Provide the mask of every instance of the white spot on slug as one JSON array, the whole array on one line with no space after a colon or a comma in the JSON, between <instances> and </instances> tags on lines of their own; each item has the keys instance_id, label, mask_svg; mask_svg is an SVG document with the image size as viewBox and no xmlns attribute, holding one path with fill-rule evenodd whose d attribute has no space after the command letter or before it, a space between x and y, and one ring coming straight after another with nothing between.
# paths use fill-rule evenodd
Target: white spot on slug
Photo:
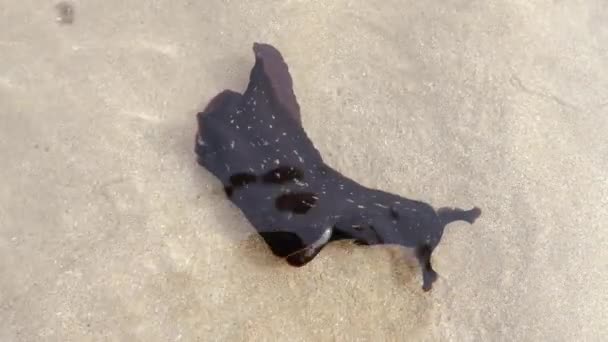
<instances>
[{"instance_id":1,"label":"white spot on slug","mask_svg":"<svg viewBox=\"0 0 608 342\"><path fill-rule=\"evenodd\" d=\"M206 144L204 140L200 137L201 136L197 134L196 138L197 140L197 144L200 146L206 146Z\"/></svg>"}]
</instances>

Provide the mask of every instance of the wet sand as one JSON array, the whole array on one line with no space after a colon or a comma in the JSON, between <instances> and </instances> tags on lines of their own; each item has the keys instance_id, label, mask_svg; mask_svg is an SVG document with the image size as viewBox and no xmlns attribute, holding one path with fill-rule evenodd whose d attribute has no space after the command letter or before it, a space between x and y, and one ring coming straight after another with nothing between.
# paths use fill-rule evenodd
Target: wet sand
<instances>
[{"instance_id":1,"label":"wet sand","mask_svg":"<svg viewBox=\"0 0 608 342\"><path fill-rule=\"evenodd\" d=\"M342 341L603 340L608 334L608 141L608 4L602 1L388 1L374 6L365 1L157 1L145 4L133 0L75 3L72 22L57 23L54 2L0 0L0 180L0 341ZM194 161L195 114L211 97L224 88L244 90L253 60L250 48L254 41L271 43L281 51L289 64L307 132L330 165L361 183L441 206L481 207L484 212L475 224L453 223L432 259L440 276L431 293L421 292L419 270L408 266L397 253L383 248L363 248L344 243L330 245L308 266L295 270L274 257L235 208L224 197L220 184Z\"/></svg>"}]
</instances>

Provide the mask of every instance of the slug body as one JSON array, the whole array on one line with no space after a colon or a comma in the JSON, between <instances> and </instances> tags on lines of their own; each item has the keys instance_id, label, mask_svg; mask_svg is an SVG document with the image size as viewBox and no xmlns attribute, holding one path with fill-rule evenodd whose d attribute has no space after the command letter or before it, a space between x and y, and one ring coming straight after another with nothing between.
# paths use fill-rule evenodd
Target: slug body
<instances>
[{"instance_id":1,"label":"slug body","mask_svg":"<svg viewBox=\"0 0 608 342\"><path fill-rule=\"evenodd\" d=\"M456 208L443 208L436 210L428 204L379 190L368 188L348 178L326 164L303 128L289 70L280 53L271 45L254 43L255 63L251 72L248 86L243 94L226 89L213 98L202 112L197 113L198 129L194 145L198 163L222 182L227 197L238 207L276 256L284 258L291 265L300 267L308 263L331 241L348 239L359 245L375 245L382 244L397 245L414 249L422 270L423 282L422 288L427 292L438 277L431 264L431 254L439 243L446 225L451 222L461 220L472 224L481 213L479 208L464 210Z\"/></svg>"}]
</instances>

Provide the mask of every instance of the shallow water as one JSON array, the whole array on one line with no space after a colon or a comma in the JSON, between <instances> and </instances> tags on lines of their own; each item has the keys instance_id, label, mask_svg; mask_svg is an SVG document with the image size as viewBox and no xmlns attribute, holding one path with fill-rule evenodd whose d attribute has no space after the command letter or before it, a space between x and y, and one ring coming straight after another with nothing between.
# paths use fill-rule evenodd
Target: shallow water
<instances>
[{"instance_id":1,"label":"shallow water","mask_svg":"<svg viewBox=\"0 0 608 342\"><path fill-rule=\"evenodd\" d=\"M608 57L608 5L601 1L558 2L390 1L375 6L363 1L285 1L221 2L158 1L147 5L132 0L74 4L72 23L58 23L55 3L0 1L0 157L4 162L0 174L5 184L0 193L0 341L111 341L370 340L600 340L608 334L608 251L608 234L602 225L608 216ZM364 248L345 243L332 244L304 268L293 268L273 256L236 208L227 201L220 183L196 163L194 152L195 114L221 89L244 89L253 61L251 45L255 41L268 42L280 49L289 65L305 129L330 166L363 184L441 206L482 207L483 213L475 224L453 223L432 258L440 277L429 294L421 291L419 269L405 263L399 251L383 248Z\"/></svg>"}]
</instances>

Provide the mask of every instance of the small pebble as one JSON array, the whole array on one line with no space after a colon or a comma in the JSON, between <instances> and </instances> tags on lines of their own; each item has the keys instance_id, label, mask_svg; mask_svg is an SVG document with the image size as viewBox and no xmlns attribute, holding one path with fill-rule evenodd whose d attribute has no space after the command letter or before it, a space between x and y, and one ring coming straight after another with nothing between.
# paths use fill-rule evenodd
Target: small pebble
<instances>
[{"instance_id":1,"label":"small pebble","mask_svg":"<svg viewBox=\"0 0 608 342\"><path fill-rule=\"evenodd\" d=\"M66 24L68 25L73 23L74 19L74 5L69 2L64 1L60 2L55 5L55 9L57 10L57 14L56 21L61 24Z\"/></svg>"}]
</instances>

